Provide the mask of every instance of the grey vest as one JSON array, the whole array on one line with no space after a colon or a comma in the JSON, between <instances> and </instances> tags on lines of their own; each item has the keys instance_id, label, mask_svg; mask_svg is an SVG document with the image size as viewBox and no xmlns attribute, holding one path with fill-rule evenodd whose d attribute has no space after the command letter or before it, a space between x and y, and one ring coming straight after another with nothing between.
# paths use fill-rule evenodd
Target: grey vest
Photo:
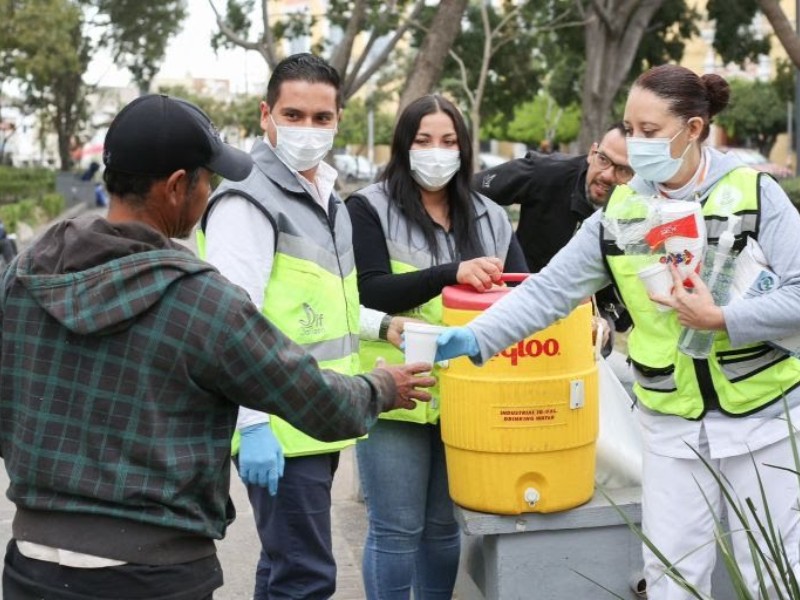
<instances>
[{"instance_id":1,"label":"grey vest","mask_svg":"<svg viewBox=\"0 0 800 600\"><path fill-rule=\"evenodd\" d=\"M411 265L420 270L439 264L454 262L459 260L451 248L452 242L447 239L447 234L437 228L438 256L432 255L420 230L410 224L400 211L395 203L390 200L384 182L371 184L357 193L366 198L375 210L380 220L391 259ZM476 218L476 228L485 256L495 256L505 261L513 234L513 230L508 216L503 208L481 195L473 192L472 197Z\"/></svg>"}]
</instances>

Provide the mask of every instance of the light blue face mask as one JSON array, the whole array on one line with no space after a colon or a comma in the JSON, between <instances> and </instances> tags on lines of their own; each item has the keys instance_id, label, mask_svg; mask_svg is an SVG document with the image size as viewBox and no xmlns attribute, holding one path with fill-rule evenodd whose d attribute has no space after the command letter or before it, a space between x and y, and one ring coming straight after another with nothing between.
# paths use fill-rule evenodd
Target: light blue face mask
<instances>
[{"instance_id":1,"label":"light blue face mask","mask_svg":"<svg viewBox=\"0 0 800 600\"><path fill-rule=\"evenodd\" d=\"M648 181L659 183L663 183L673 178L682 165L683 159L691 146L691 141L679 158L671 157L671 142L686 128L682 128L671 138L647 138L629 137L626 141L629 162L631 167L637 175Z\"/></svg>"}]
</instances>

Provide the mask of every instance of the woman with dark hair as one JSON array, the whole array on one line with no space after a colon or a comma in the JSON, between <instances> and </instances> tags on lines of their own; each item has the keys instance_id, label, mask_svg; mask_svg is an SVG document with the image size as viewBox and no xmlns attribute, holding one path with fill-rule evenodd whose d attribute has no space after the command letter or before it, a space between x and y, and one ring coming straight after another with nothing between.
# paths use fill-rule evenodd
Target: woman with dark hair
<instances>
[{"instance_id":1,"label":"woman with dark hair","mask_svg":"<svg viewBox=\"0 0 800 600\"><path fill-rule=\"evenodd\" d=\"M712 118L729 104L730 88L724 79L711 73L701 77L682 67L666 64L640 75L628 95L624 120L630 164L637 174L629 184L617 187L603 212L588 218L571 242L539 273L465 327L449 329L439 337L439 360L465 354L481 364L498 351L567 314L584 298L613 281L635 324L628 340L644 442L642 516L644 533L670 564L666 565L647 547L643 548L648 599L653 600L716 597L711 590L711 575L716 559L715 520L727 505L730 528L729 541L752 597L777 597L772 579L766 575L766 591L760 590L758 572L768 567L797 573L800 538L797 478L793 470L792 436L785 418L784 398L794 424L800 422L800 359L768 342L800 332L800 216L776 181L703 144ZM650 249L660 241L647 234L691 235L658 225L678 200L694 202L704 224L693 233L711 250L719 250L731 222L734 254L756 240L781 286L761 295L736 297L718 306L708 286L693 268L697 258L682 253L655 253ZM747 529L768 557L767 544L746 509L750 525L739 523L707 464L711 466L743 502L747 498L764 524L767 507L786 552L787 564L779 566L754 556ZM674 286L670 295L649 295L637 273L661 259L668 263ZM683 332L700 337L713 330L713 342L707 354L679 344ZM672 579L676 571L699 595L690 592ZM692 260L687 282L676 266ZM629 228L650 222L654 229L634 232Z\"/></svg>"},{"instance_id":2,"label":"woman with dark hair","mask_svg":"<svg viewBox=\"0 0 800 600\"><path fill-rule=\"evenodd\" d=\"M461 283L483 292L499 281L503 271L526 272L525 262L505 210L470 189L473 157L470 136L460 113L452 103L439 95L428 95L413 101L402 113L395 128L391 158L379 181L350 196L347 205L353 224L353 240L361 301L364 306L440 324L442 311L440 295L444 286ZM364 582L368 599L408 599L413 583L415 600L450 599L453 591L460 553L459 529L455 521L448 488L443 445L440 435L438 403L419 403L415 409L391 411L372 428L368 438L357 445L358 464L370 523L363 558ZM389 362L403 362L403 355L388 343L363 341L360 353L363 365L372 365L379 355Z\"/></svg>"}]
</instances>

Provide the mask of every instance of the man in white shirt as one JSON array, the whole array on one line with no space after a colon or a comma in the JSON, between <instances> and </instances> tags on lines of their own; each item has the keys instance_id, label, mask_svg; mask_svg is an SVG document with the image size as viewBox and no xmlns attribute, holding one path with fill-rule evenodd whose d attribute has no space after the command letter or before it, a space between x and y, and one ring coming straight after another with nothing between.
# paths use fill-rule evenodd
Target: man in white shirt
<instances>
[{"instance_id":1,"label":"man in white shirt","mask_svg":"<svg viewBox=\"0 0 800 600\"><path fill-rule=\"evenodd\" d=\"M246 290L257 307L290 338L315 356L321 366L351 374L358 371L358 336L371 328L373 337L399 339L399 319L359 308L349 216L333 188L338 173L322 160L331 149L341 113L340 81L336 71L320 58L310 54L296 54L282 61L273 72L260 108L264 139L257 141L251 152L256 167L244 182L223 182L211 199L201 225L206 256L226 277ZM240 476L247 485L262 546L256 577L255 598L275 600L286 598L329 598L335 590L336 566L332 552L330 524L331 486L341 448L354 442L326 444L304 435L281 419L246 409L240 411L234 445Z\"/></svg>"}]
</instances>

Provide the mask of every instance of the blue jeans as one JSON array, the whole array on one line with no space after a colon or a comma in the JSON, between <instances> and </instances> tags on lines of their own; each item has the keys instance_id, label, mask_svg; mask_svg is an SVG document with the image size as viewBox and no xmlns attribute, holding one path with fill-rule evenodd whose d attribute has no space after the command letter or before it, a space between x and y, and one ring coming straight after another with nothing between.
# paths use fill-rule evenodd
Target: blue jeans
<instances>
[{"instance_id":1,"label":"blue jeans","mask_svg":"<svg viewBox=\"0 0 800 600\"><path fill-rule=\"evenodd\" d=\"M358 442L356 449L361 480L368 513L368 532L363 554L363 577L368 600L407 600L413 584L415 600L448 600L452 597L458 566L460 550L460 532L453 513L453 504L449 496L443 443L438 425L424 425L381 419L370 430L368 439Z\"/></svg>"},{"instance_id":2,"label":"blue jeans","mask_svg":"<svg viewBox=\"0 0 800 600\"><path fill-rule=\"evenodd\" d=\"M334 474L338 466L339 452L286 458L284 474L280 480L276 496L270 496L266 488L255 485L246 486L253 511L262 548L256 572L254 600L326 600L334 594L336 583L336 566L332 550L331 525L331 488Z\"/></svg>"}]
</instances>

